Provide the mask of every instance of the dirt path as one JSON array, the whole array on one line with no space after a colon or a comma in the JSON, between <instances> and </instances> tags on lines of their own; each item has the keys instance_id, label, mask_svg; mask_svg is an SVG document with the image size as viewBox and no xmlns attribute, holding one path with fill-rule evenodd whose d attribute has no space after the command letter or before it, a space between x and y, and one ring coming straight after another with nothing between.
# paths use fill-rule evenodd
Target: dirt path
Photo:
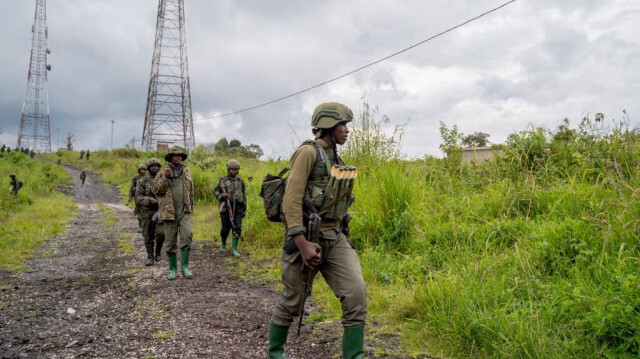
<instances>
[{"instance_id":1,"label":"dirt path","mask_svg":"<svg viewBox=\"0 0 640 359\"><path fill-rule=\"evenodd\" d=\"M237 280L225 265L228 255L220 253L212 242L194 242L191 268L195 275L193 280L178 279L169 283L165 278L168 271L166 257L150 268L143 265L146 255L141 234L137 232L137 221L129 208L120 204L117 188L106 188L94 174L89 173L84 187L80 186L78 169L67 167L68 171L77 182L65 192L76 197L79 211L67 228L67 233L46 242L32 257L21 272L0 272L0 358L64 358L87 357L128 358L266 358L268 323L278 294L266 286ZM291 334L287 350L288 358L330 358L340 356L341 329L338 323L313 326L307 325L299 339ZM105 212L117 215L117 223L106 223Z\"/></svg>"}]
</instances>

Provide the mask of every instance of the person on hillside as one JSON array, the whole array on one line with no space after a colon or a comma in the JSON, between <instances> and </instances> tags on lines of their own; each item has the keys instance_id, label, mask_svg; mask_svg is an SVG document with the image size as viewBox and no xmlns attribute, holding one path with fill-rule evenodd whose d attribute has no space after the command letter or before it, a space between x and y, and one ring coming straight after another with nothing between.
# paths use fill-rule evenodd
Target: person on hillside
<instances>
[{"instance_id":1,"label":"person on hillside","mask_svg":"<svg viewBox=\"0 0 640 359\"><path fill-rule=\"evenodd\" d=\"M154 179L152 190L159 202L158 221L163 224L165 239L164 249L167 254L169 262L169 271L168 280L176 280L177 262L178 235L180 239L181 263L181 275L186 278L192 278L194 274L188 269L189 264L192 240L191 216L194 203L194 192L192 175L188 169L182 162L188 157L179 147L173 147L165 157L165 161L169 163Z\"/></svg>"},{"instance_id":2,"label":"person on hillside","mask_svg":"<svg viewBox=\"0 0 640 359\"><path fill-rule=\"evenodd\" d=\"M86 178L87 176L85 171L83 170L82 169L80 176L79 176L83 187L84 187Z\"/></svg>"},{"instance_id":3,"label":"person on hillside","mask_svg":"<svg viewBox=\"0 0 640 359\"><path fill-rule=\"evenodd\" d=\"M34 159L35 153L33 150L30 150L29 153L30 158L33 159Z\"/></svg>"},{"instance_id":4,"label":"person on hillside","mask_svg":"<svg viewBox=\"0 0 640 359\"><path fill-rule=\"evenodd\" d=\"M137 202L134 201L136 194L136 188L138 180L144 178L147 170L145 164L140 164L137 168L137 174L133 176L130 186L129 193L129 198L127 203L129 203L133 200L135 204L134 211L134 215L138 216L140 210L139 206ZM138 219L139 229L138 233L142 233L142 223L140 219Z\"/></svg>"},{"instance_id":5,"label":"person on hillside","mask_svg":"<svg viewBox=\"0 0 640 359\"><path fill-rule=\"evenodd\" d=\"M6 146L4 143L1 148L0 152L5 152L6 148Z\"/></svg>"},{"instance_id":6,"label":"person on hillside","mask_svg":"<svg viewBox=\"0 0 640 359\"><path fill-rule=\"evenodd\" d=\"M82 150L80 152L80 159L82 160L84 158L85 152L86 151Z\"/></svg>"},{"instance_id":7,"label":"person on hillside","mask_svg":"<svg viewBox=\"0 0 640 359\"><path fill-rule=\"evenodd\" d=\"M23 184L22 182L18 180L14 172L9 174L10 180L10 191L14 196L18 196L18 191L22 188Z\"/></svg>"},{"instance_id":8,"label":"person on hillside","mask_svg":"<svg viewBox=\"0 0 640 359\"><path fill-rule=\"evenodd\" d=\"M268 358L285 358L284 347L290 326L296 314L300 312L303 296L304 284L301 272L304 265L309 270L317 268L342 305L342 324L344 328L342 347L344 358L363 358L364 329L367 313L366 290L358 257L347 237L349 227L342 224L344 219L351 215L346 212L355 199L349 189L338 190L330 182L343 183L332 175L332 165L344 165L337 151L337 145L342 145L346 142L349 132L347 125L353 118L352 111L345 105L333 102L320 104L313 113L311 122L315 139L306 141L295 151L290 160L290 171L282 204L285 223L285 247L282 252L281 263L281 278L284 287L277 302L270 324L268 351ZM311 202L321 216L319 244L311 242L306 238L305 217L311 207L307 202Z\"/></svg>"},{"instance_id":9,"label":"person on hillside","mask_svg":"<svg viewBox=\"0 0 640 359\"><path fill-rule=\"evenodd\" d=\"M87 150L85 154L86 156L86 160L89 161L90 155L90 150Z\"/></svg>"},{"instance_id":10,"label":"person on hillside","mask_svg":"<svg viewBox=\"0 0 640 359\"><path fill-rule=\"evenodd\" d=\"M135 198L136 206L140 208L138 213L138 217L142 224L142 232L147 252L147 260L145 264L147 266L153 265L154 261L159 261L161 257L161 250L164 239L164 234L162 224L157 224L158 202L156 197L152 191L153 182L162 165L160 160L151 157L146 163L146 167L147 171L145 176L137 181L135 192Z\"/></svg>"},{"instance_id":11,"label":"person on hillside","mask_svg":"<svg viewBox=\"0 0 640 359\"><path fill-rule=\"evenodd\" d=\"M242 220L246 213L246 193L244 181L238 177L240 169L240 163L236 160L231 160L226 163L227 176L221 177L214 191L214 197L218 200L219 204L221 223L221 229L220 233L221 239L220 251L227 252L226 243L229 233L232 232L232 254L237 257L241 255L237 250L241 234ZM234 223L236 228L232 228L232 224L228 205L230 205L231 212L233 216Z\"/></svg>"}]
</instances>

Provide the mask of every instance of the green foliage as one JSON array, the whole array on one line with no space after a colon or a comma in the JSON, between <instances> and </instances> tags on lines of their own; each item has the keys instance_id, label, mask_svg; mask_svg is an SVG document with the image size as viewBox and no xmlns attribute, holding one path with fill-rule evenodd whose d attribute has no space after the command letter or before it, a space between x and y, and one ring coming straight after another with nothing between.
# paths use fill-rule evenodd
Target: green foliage
<instances>
[{"instance_id":1,"label":"green foliage","mask_svg":"<svg viewBox=\"0 0 640 359\"><path fill-rule=\"evenodd\" d=\"M244 146L243 147L239 139L233 139L229 141L224 137L214 144L214 150L216 154L220 156L231 157L253 158L254 159L260 158L264 153L260 146L256 144L252 144Z\"/></svg>"},{"instance_id":2,"label":"green foliage","mask_svg":"<svg viewBox=\"0 0 640 359\"><path fill-rule=\"evenodd\" d=\"M72 182L62 167L53 164L45 161L33 161L28 155L14 150L10 155L4 153L0 153L0 173L4 174L0 181L0 268L9 269L20 268L30 253L49 237L63 232L67 221L73 216L76 208L73 199L56 191L67 186ZM23 186L16 197L9 192L9 180L8 173L14 172L18 180L23 182Z\"/></svg>"},{"instance_id":3,"label":"green foliage","mask_svg":"<svg viewBox=\"0 0 640 359\"><path fill-rule=\"evenodd\" d=\"M474 133L463 137L461 142L464 146L469 147L483 147L487 146L488 140L488 138L491 136L487 133L481 132L474 132Z\"/></svg>"},{"instance_id":4,"label":"green foliage","mask_svg":"<svg viewBox=\"0 0 640 359\"><path fill-rule=\"evenodd\" d=\"M432 157L409 161L399 158L399 131L387 131L388 119L377 120L367 102L352 126L348 145L342 152L348 164L358 166L359 175L355 183L351 242L357 247L367 287L370 320L401 332L401 356L424 354L431 356L461 358L561 358L638 357L640 353L640 296L638 291L640 258L640 137L636 129L630 129L625 115L622 121L605 121L604 115L583 118L574 129L568 119L552 130L533 127L511 135L493 161L470 165L455 160L460 145L461 133L442 125L443 151L449 155L446 160ZM258 195L260 179L285 167L287 162L244 159L240 175L247 182L248 210L242 227L246 237L241 249L248 254L233 267L245 278L277 279L282 242L282 226L266 221ZM227 173L224 165L229 158L196 149L187 162L194 176L197 204L193 219L196 240L218 240L219 214L212 192L218 179ZM101 160L110 164L100 171L105 179L127 185L139 160L96 156L88 165L95 169ZM320 277L314 289L315 320L336 320L341 316L340 303Z\"/></svg>"},{"instance_id":5,"label":"green foliage","mask_svg":"<svg viewBox=\"0 0 640 359\"><path fill-rule=\"evenodd\" d=\"M463 134L458 131L457 125L454 125L450 131L444 122L440 122L440 132L443 143L439 146L446 156L446 163L449 169L454 172L459 169L462 159L462 153L463 149L461 143Z\"/></svg>"}]
</instances>

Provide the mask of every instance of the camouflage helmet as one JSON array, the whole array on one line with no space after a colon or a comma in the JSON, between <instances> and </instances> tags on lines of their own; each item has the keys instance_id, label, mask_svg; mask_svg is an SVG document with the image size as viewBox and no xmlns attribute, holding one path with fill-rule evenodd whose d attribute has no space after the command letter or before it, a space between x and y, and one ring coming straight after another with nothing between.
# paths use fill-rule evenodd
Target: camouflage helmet
<instances>
[{"instance_id":1,"label":"camouflage helmet","mask_svg":"<svg viewBox=\"0 0 640 359\"><path fill-rule=\"evenodd\" d=\"M146 168L145 164L139 164L137 168L138 172L141 170L146 170Z\"/></svg>"},{"instance_id":2,"label":"camouflage helmet","mask_svg":"<svg viewBox=\"0 0 640 359\"><path fill-rule=\"evenodd\" d=\"M181 148L179 147L173 147L165 157L165 161L170 162L172 157L175 155L179 155L181 156L183 161L186 160L187 156L187 154L183 152Z\"/></svg>"},{"instance_id":3,"label":"camouflage helmet","mask_svg":"<svg viewBox=\"0 0 640 359\"><path fill-rule=\"evenodd\" d=\"M147 161L145 165L148 170L152 165L157 165L159 168L162 167L162 163L156 158L152 158L148 160Z\"/></svg>"},{"instance_id":4,"label":"camouflage helmet","mask_svg":"<svg viewBox=\"0 0 640 359\"><path fill-rule=\"evenodd\" d=\"M226 163L226 166L227 170L234 169L239 170L241 166L239 161L232 159Z\"/></svg>"},{"instance_id":5,"label":"camouflage helmet","mask_svg":"<svg viewBox=\"0 0 640 359\"><path fill-rule=\"evenodd\" d=\"M346 106L342 104L334 102L330 102L328 103L323 103L316 107L312 115L311 126L315 128L324 129L330 129L339 124L347 123L353 120L353 112Z\"/></svg>"}]
</instances>

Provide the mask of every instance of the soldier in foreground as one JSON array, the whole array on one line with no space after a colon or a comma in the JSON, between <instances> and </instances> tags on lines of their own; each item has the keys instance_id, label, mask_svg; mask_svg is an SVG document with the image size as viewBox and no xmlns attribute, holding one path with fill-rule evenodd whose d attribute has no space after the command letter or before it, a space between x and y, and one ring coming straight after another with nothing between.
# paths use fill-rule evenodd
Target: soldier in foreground
<instances>
[{"instance_id":1,"label":"soldier in foreground","mask_svg":"<svg viewBox=\"0 0 640 359\"><path fill-rule=\"evenodd\" d=\"M229 233L232 232L232 254L237 257L241 255L237 250L241 234L242 220L246 213L246 193L244 181L238 177L240 167L240 163L236 160L231 160L226 164L227 172L227 176L220 178L214 192L215 198L219 201L219 205L221 222L221 229L220 233L221 239L220 251L227 252L226 243Z\"/></svg>"},{"instance_id":2,"label":"soldier in foreground","mask_svg":"<svg viewBox=\"0 0 640 359\"><path fill-rule=\"evenodd\" d=\"M188 267L189 263L192 240L191 214L193 210L194 198L193 179L188 169L182 162L188 157L179 147L175 147L164 157L168 164L154 179L152 190L159 202L158 222L162 222L165 235L165 251L168 255L169 265L169 271L168 280L176 280L177 264L178 235L180 238L181 264L181 274L186 278L192 278L193 276Z\"/></svg>"},{"instance_id":3,"label":"soldier in foreground","mask_svg":"<svg viewBox=\"0 0 640 359\"><path fill-rule=\"evenodd\" d=\"M83 170L80 175L81 176L79 176L83 187L85 185L86 175L85 171Z\"/></svg>"},{"instance_id":4,"label":"soldier in foreground","mask_svg":"<svg viewBox=\"0 0 640 359\"><path fill-rule=\"evenodd\" d=\"M344 358L363 358L364 327L367 314L366 291L358 256L345 234L349 231L341 223L354 199L351 193L352 184L346 184L334 168L347 171L356 168L346 168L337 153L337 146L346 143L349 132L346 124L352 120L353 114L347 106L337 103L323 103L314 110L311 123L316 140L304 142L291 156L290 169L282 204L282 209L286 225L285 236L287 241L283 249L281 261L281 274L284 287L278 300L270 324L268 358L285 358L284 346L290 326L296 313L302 316L304 292L307 288L301 270L307 273L319 271L342 305L342 323L344 330L342 346ZM304 218L316 218L319 214L319 232L310 233L305 226L309 221ZM318 243L311 242L310 236L318 237Z\"/></svg>"},{"instance_id":5,"label":"soldier in foreground","mask_svg":"<svg viewBox=\"0 0 640 359\"><path fill-rule=\"evenodd\" d=\"M157 224L158 202L152 191L151 191L154 179L158 172L161 166L161 162L155 158L151 158L146 163L146 175L142 178L138 180L135 190L135 198L136 206L139 207L138 218L142 225L142 232L147 252L147 260L145 264L147 266L153 265L154 261L159 261L161 256L161 250L164 239L163 224Z\"/></svg>"}]
</instances>

